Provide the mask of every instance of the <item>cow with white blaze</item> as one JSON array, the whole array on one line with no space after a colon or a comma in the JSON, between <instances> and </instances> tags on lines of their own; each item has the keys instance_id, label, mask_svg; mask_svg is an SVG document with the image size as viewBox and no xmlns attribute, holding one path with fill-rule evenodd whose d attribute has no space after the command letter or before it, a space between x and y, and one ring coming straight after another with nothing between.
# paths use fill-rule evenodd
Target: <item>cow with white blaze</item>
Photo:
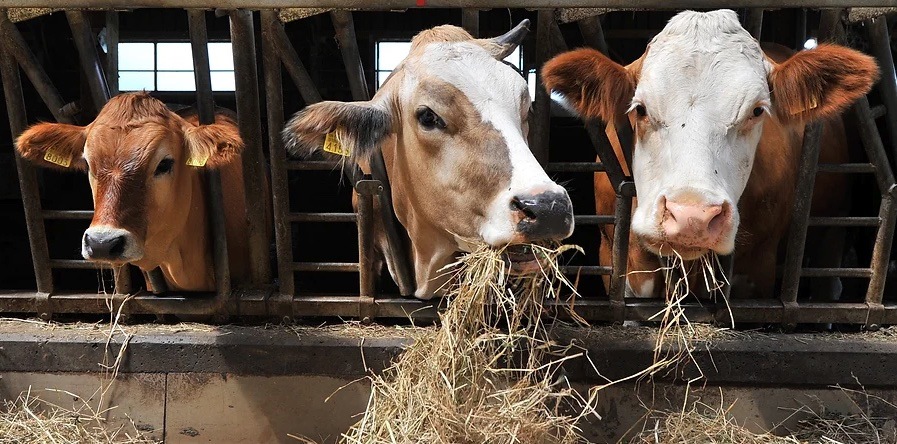
<instances>
[{"instance_id":1,"label":"cow with white blaze","mask_svg":"<svg viewBox=\"0 0 897 444\"><path fill-rule=\"evenodd\" d=\"M501 60L516 48L527 31L525 22L508 33L494 39L474 39L464 30L454 26L440 26L420 33L413 39L410 52L370 102L323 102L307 107L288 122L283 133L288 150L300 155L319 150L326 134L332 132L365 172L369 172L368 159L374 150L382 150L391 187L396 215L409 238L417 298L429 298L436 295L445 278L439 269L452 262L457 252L469 250L473 244L484 243L496 248L512 245L507 256L512 270L521 274L536 271L540 265L532 253L516 244L567 238L573 231L572 205L566 190L550 179L535 159L527 145L528 119L531 103L524 78ZM379 228L375 239L380 252L389 252L384 233ZM395 275L389 254L385 254L388 268Z\"/></svg>"},{"instance_id":2,"label":"cow with white blaze","mask_svg":"<svg viewBox=\"0 0 897 444\"><path fill-rule=\"evenodd\" d=\"M711 251L723 255L735 252L736 273L748 276L756 295L770 296L774 285L777 248L791 220L804 125L816 121L824 122L820 162L845 162L846 141L839 113L872 88L879 71L873 59L856 51L835 45L819 45L816 49L790 54L780 48L765 50L741 25L733 10L720 10L704 13L688 11L677 14L649 44L645 54L625 68L592 49L579 49L559 55L542 67L546 87L563 94L581 116L610 122L627 113L635 134L631 166L626 164L612 124L608 129L618 158L634 179L638 201L632 216L629 271L655 270L659 265L658 257L677 254L687 261L697 259ZM817 182L812 209L817 216L842 213L846 187L843 178L822 174ZM628 276L628 289L637 295L657 296L664 286L658 274L640 273ZM597 213L613 215L614 191L605 174L595 175ZM604 227L600 262L610 266L613 226Z\"/></svg>"}]
</instances>

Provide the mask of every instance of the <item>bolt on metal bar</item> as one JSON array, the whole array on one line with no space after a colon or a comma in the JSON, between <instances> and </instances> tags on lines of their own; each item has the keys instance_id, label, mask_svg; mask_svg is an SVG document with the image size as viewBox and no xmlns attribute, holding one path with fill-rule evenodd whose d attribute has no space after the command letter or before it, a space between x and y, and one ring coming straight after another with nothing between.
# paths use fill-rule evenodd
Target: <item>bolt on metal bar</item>
<instances>
[{"instance_id":1,"label":"bolt on metal bar","mask_svg":"<svg viewBox=\"0 0 897 444\"><path fill-rule=\"evenodd\" d=\"M270 30L269 39L272 46L272 51L280 57L280 61L289 74L295 86L296 86L306 105L317 103L323 100L320 94L295 49L288 39L282 23L275 17L276 22L271 22L269 26Z\"/></svg>"},{"instance_id":2,"label":"bolt on metal bar","mask_svg":"<svg viewBox=\"0 0 897 444\"><path fill-rule=\"evenodd\" d=\"M479 38L479 15L480 11L477 9L469 8L463 8L462 11L462 27L475 38Z\"/></svg>"},{"instance_id":3,"label":"bolt on metal bar","mask_svg":"<svg viewBox=\"0 0 897 444\"><path fill-rule=\"evenodd\" d=\"M209 208L213 251L213 257L216 285L216 312L228 311L231 293L231 284L223 202L223 196L220 172L216 170L205 170L205 175L207 186L207 204ZM192 9L187 11L195 77L199 123L204 126L215 122L215 107L212 95L210 75L207 32L205 10Z\"/></svg>"},{"instance_id":4,"label":"bolt on metal bar","mask_svg":"<svg viewBox=\"0 0 897 444\"><path fill-rule=\"evenodd\" d=\"M886 125L890 138L890 154L892 168L897 168L897 72L895 72L895 63L892 51L886 16L882 16L872 19L866 20L865 27L871 53L877 60L882 73L878 85L884 107L889 117L886 121Z\"/></svg>"},{"instance_id":5,"label":"bolt on metal bar","mask_svg":"<svg viewBox=\"0 0 897 444\"><path fill-rule=\"evenodd\" d=\"M551 100L549 93L543 85L541 70L536 69L536 88L533 106L532 128L529 139L530 149L540 164L545 165L549 159L549 152ZM536 41L536 60L537 66L542 66L551 56L552 52L550 36L552 24L555 20L554 15L554 10L547 9L538 11Z\"/></svg>"},{"instance_id":6,"label":"bolt on metal bar","mask_svg":"<svg viewBox=\"0 0 897 444\"><path fill-rule=\"evenodd\" d=\"M62 123L73 123L69 116L65 115L62 110L66 105L63 99L36 57L27 44L24 38L13 23L8 20L7 16L4 12L0 17L0 29L3 33L4 45L9 53L14 57L56 120Z\"/></svg>"},{"instance_id":7,"label":"bolt on metal bar","mask_svg":"<svg viewBox=\"0 0 897 444\"><path fill-rule=\"evenodd\" d=\"M796 191L788 237L781 296L782 302L786 304L796 302L801 274L801 264L803 260L807 231L807 223L809 219L812 196L816 178L822 128L822 123L817 122L805 126L801 155L798 168L799 174L796 186Z\"/></svg>"},{"instance_id":8,"label":"bolt on metal bar","mask_svg":"<svg viewBox=\"0 0 897 444\"><path fill-rule=\"evenodd\" d=\"M243 168L249 247L249 260L252 283L256 286L268 285L271 281L271 273L269 259L269 230L268 211L269 190L266 171L266 163L263 151L255 36L252 11L242 9L229 12L230 27L236 84L235 95L240 134L245 146L241 156Z\"/></svg>"},{"instance_id":9,"label":"bolt on metal bar","mask_svg":"<svg viewBox=\"0 0 897 444\"><path fill-rule=\"evenodd\" d=\"M283 26L274 10L264 10L260 12L262 31L266 102L273 214L277 259L279 290L279 300L289 302L295 292L293 271L291 267L293 260L291 227L287 217L290 199L287 180L286 153L281 137L281 130L284 126L283 97L281 57L284 53L282 49L278 47L277 36L283 32Z\"/></svg>"},{"instance_id":10,"label":"bolt on metal bar","mask_svg":"<svg viewBox=\"0 0 897 444\"><path fill-rule=\"evenodd\" d=\"M24 210L33 266L36 280L37 291L46 295L52 293L54 288L44 221L41 212L41 205L36 173L33 166L29 164L16 152L15 159ZM0 70L11 134L15 137L23 132L27 123L26 113L18 67L12 55L4 44L0 49ZM38 309L44 312L45 306ZM5 17L5 9L1 14Z\"/></svg>"},{"instance_id":11,"label":"bolt on metal bar","mask_svg":"<svg viewBox=\"0 0 897 444\"><path fill-rule=\"evenodd\" d=\"M97 41L84 12L79 10L70 10L66 9L65 13L69 23L78 52L81 65L86 77L96 111L100 110L111 97L111 93L107 83L102 63L100 61L97 49Z\"/></svg>"},{"instance_id":12,"label":"bolt on metal bar","mask_svg":"<svg viewBox=\"0 0 897 444\"><path fill-rule=\"evenodd\" d=\"M106 30L106 35L105 39L106 43L106 79L111 95L114 96L119 94L119 72L118 68L119 58L119 53L118 46L120 38L119 14L118 11L107 11L105 16Z\"/></svg>"}]
</instances>

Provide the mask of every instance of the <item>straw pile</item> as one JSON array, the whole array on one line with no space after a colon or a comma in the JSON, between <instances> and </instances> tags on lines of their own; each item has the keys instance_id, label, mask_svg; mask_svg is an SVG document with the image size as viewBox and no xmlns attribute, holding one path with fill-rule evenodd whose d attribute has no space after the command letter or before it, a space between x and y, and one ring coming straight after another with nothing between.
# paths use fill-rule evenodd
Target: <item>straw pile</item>
<instances>
[{"instance_id":1,"label":"straw pile","mask_svg":"<svg viewBox=\"0 0 897 444\"><path fill-rule=\"evenodd\" d=\"M646 428L632 439L630 443L661 444L799 444L808 441L801 441L791 437L781 437L766 433L758 434L750 431L737 423L729 413L734 403L726 407L722 405L715 407L699 402L694 402L690 409L677 412L652 412L646 424Z\"/></svg>"},{"instance_id":2,"label":"straw pile","mask_svg":"<svg viewBox=\"0 0 897 444\"><path fill-rule=\"evenodd\" d=\"M585 415L596 414L586 399L570 388L558 374L562 361L582 356L550 342L541 318L543 298L555 298L560 287L573 288L556 266L557 256L573 247L555 249L533 246L534 253L545 259L541 275L531 278L509 277L501 251L487 248L468 254L451 266L453 277L447 293L449 302L439 329L418 339L381 375L371 377L372 393L364 416L342 438L342 442L352 444L408 443L575 443L584 441L576 424Z\"/></svg>"}]
</instances>

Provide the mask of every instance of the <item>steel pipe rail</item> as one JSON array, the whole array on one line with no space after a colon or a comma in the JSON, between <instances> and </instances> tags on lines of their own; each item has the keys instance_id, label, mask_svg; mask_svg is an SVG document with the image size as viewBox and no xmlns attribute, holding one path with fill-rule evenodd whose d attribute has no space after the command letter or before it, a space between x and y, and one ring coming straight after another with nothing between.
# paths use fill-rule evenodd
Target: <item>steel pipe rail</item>
<instances>
[{"instance_id":1,"label":"steel pipe rail","mask_svg":"<svg viewBox=\"0 0 897 444\"><path fill-rule=\"evenodd\" d=\"M388 10L434 8L477 8L481 9L504 8L580 8L589 7L627 10L638 9L674 10L689 8L696 9L744 8L806 8L893 7L893 0L684 0L676 3L662 0L388 0L374 2L363 0L166 0L4 0L2 6L8 8L61 8L131 9L148 8L233 9L327 8L368 10Z\"/></svg>"}]
</instances>

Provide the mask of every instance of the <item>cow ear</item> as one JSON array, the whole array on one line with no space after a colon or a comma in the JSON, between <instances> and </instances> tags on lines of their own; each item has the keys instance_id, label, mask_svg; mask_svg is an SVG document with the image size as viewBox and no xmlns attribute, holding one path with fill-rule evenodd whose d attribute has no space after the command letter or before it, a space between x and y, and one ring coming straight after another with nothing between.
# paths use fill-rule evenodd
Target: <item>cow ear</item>
<instances>
[{"instance_id":1,"label":"cow ear","mask_svg":"<svg viewBox=\"0 0 897 444\"><path fill-rule=\"evenodd\" d=\"M327 101L311 105L298 113L286 124L282 134L286 149L295 156L306 156L320 149L347 157L354 161L365 160L392 131L392 114L382 106L369 102L343 102Z\"/></svg>"},{"instance_id":2,"label":"cow ear","mask_svg":"<svg viewBox=\"0 0 897 444\"><path fill-rule=\"evenodd\" d=\"M229 163L238 158L244 147L244 143L240 135L237 125L229 119L216 115L216 123L205 125L196 125L186 122L184 124L185 153L187 157L186 163L191 166L217 168Z\"/></svg>"},{"instance_id":3,"label":"cow ear","mask_svg":"<svg viewBox=\"0 0 897 444\"><path fill-rule=\"evenodd\" d=\"M17 150L23 158L39 166L44 167L72 171L83 171L87 170L87 164L83 157L83 152L86 141L86 128L79 126L56 123L42 123L31 126L16 139L15 145Z\"/></svg>"},{"instance_id":4,"label":"cow ear","mask_svg":"<svg viewBox=\"0 0 897 444\"><path fill-rule=\"evenodd\" d=\"M880 76L878 66L873 58L854 50L836 45L820 45L814 49L799 52L780 64L774 65L769 76L770 87L776 114L783 121L796 123L831 117L839 114L856 100L869 92Z\"/></svg>"},{"instance_id":5,"label":"cow ear","mask_svg":"<svg viewBox=\"0 0 897 444\"><path fill-rule=\"evenodd\" d=\"M561 93L582 117L600 119L606 122L613 121L625 112L634 94L637 79L627 68L612 61L596 49L582 48L561 54L548 61L542 69L542 79L547 90Z\"/></svg>"}]
</instances>

